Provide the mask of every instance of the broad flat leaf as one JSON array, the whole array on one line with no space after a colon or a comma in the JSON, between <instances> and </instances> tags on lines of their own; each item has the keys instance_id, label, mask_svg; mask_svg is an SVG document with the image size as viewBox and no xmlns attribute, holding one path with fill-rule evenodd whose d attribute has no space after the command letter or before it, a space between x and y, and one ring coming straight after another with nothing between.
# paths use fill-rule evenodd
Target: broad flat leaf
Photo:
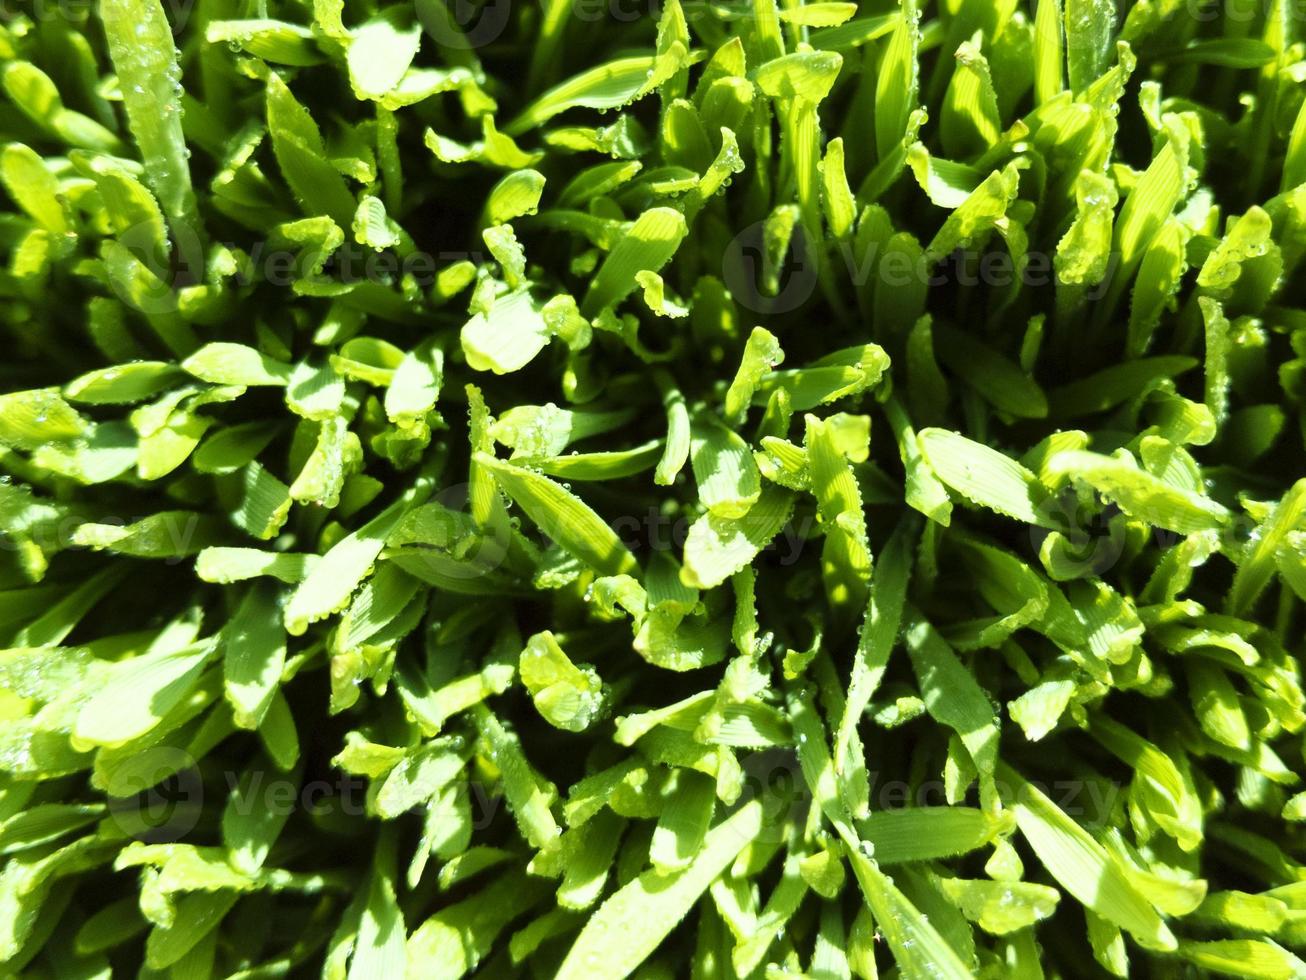
<instances>
[{"instance_id":1,"label":"broad flat leaf","mask_svg":"<svg viewBox=\"0 0 1306 980\"><path fill-rule=\"evenodd\" d=\"M465 759L458 742L447 739L434 739L404 755L400 761L387 771L376 795L374 805L377 815L384 819L393 819L428 802L434 797L463 770Z\"/></svg>"},{"instance_id":2,"label":"broad flat leaf","mask_svg":"<svg viewBox=\"0 0 1306 980\"><path fill-rule=\"evenodd\" d=\"M630 572L635 564L633 556L609 526L581 500L561 485L533 472L496 459L484 453L476 453L474 457L477 463L485 468L543 533L577 558L605 574L616 575Z\"/></svg>"},{"instance_id":3,"label":"broad flat leaf","mask_svg":"<svg viewBox=\"0 0 1306 980\"><path fill-rule=\"evenodd\" d=\"M74 402L86 404L131 404L145 400L172 386L180 376L175 367L165 362L138 361L120 366L101 369L84 374L64 387L64 396Z\"/></svg>"},{"instance_id":4,"label":"broad flat leaf","mask_svg":"<svg viewBox=\"0 0 1306 980\"><path fill-rule=\"evenodd\" d=\"M715 800L715 787L712 780L703 774L684 771L673 777L675 781L665 790L661 813L650 844L650 859L655 869L663 874L687 867L704 845L714 810Z\"/></svg>"},{"instance_id":5,"label":"broad flat leaf","mask_svg":"<svg viewBox=\"0 0 1306 980\"><path fill-rule=\"evenodd\" d=\"M160 0L109 0L99 9L132 132L142 155L145 178L168 219L175 239L193 274L202 268L201 243L187 149L182 127L181 70L171 28Z\"/></svg>"},{"instance_id":6,"label":"broad flat leaf","mask_svg":"<svg viewBox=\"0 0 1306 980\"><path fill-rule=\"evenodd\" d=\"M1105 72L1111 48L1117 14L1114 5L1106 0L1065 0L1065 32L1070 88L1077 93L1081 92Z\"/></svg>"},{"instance_id":7,"label":"broad flat leaf","mask_svg":"<svg viewBox=\"0 0 1306 980\"><path fill-rule=\"evenodd\" d=\"M764 376L784 361L784 355L776 338L762 327L755 327L749 337L744 349L740 365L725 396L724 415L730 424L737 424L743 420L753 399L753 395Z\"/></svg>"},{"instance_id":8,"label":"broad flat leaf","mask_svg":"<svg viewBox=\"0 0 1306 980\"><path fill-rule=\"evenodd\" d=\"M1035 10L1035 36L1034 47L1035 93L1037 102L1041 104L1047 102L1063 90L1063 31L1060 0L1046 0L1038 3Z\"/></svg>"},{"instance_id":9,"label":"broad flat leaf","mask_svg":"<svg viewBox=\"0 0 1306 980\"><path fill-rule=\"evenodd\" d=\"M790 410L807 411L843 398L856 395L875 386L889 367L889 357L882 348L874 343L837 351L801 368L771 371L758 382L753 404L765 404L777 390L783 390L788 396Z\"/></svg>"},{"instance_id":10,"label":"broad flat leaf","mask_svg":"<svg viewBox=\"0 0 1306 980\"><path fill-rule=\"evenodd\" d=\"M238 50L243 50L272 62L297 66L311 66L319 63L325 59L313 43L314 35L310 29L282 21L260 18L256 19L211 21L206 27L205 38L209 43L226 43Z\"/></svg>"},{"instance_id":11,"label":"broad flat leaf","mask_svg":"<svg viewBox=\"0 0 1306 980\"><path fill-rule=\"evenodd\" d=\"M325 214L341 228L351 227L356 207L354 198L341 175L329 164L319 128L307 111L298 101L278 75L270 73L266 99L269 132L277 162L285 179L308 215Z\"/></svg>"},{"instance_id":12,"label":"broad flat leaf","mask_svg":"<svg viewBox=\"0 0 1306 980\"><path fill-rule=\"evenodd\" d=\"M1194 941L1181 943L1178 950L1179 956L1200 968L1223 974L1257 978L1261 980L1285 980L1302 975L1306 970L1306 963L1288 950L1271 940L1256 940L1241 939L1203 942Z\"/></svg>"},{"instance_id":13,"label":"broad flat leaf","mask_svg":"<svg viewBox=\"0 0 1306 980\"><path fill-rule=\"evenodd\" d=\"M115 746L124 744L148 732L173 708L181 704L198 682L201 674L215 653L216 646L211 639L176 650L149 653L122 661L114 668L77 714L73 732L76 739L89 745Z\"/></svg>"},{"instance_id":14,"label":"broad flat leaf","mask_svg":"<svg viewBox=\"0 0 1306 980\"><path fill-rule=\"evenodd\" d=\"M1144 470L1126 453L1110 456L1084 451L1070 451L1054 456L1048 464L1052 473L1069 475L1088 484L1129 514L1149 523L1180 533L1191 533L1223 527L1230 519L1229 512L1219 503L1201 494L1176 488Z\"/></svg>"},{"instance_id":15,"label":"broad flat leaf","mask_svg":"<svg viewBox=\"0 0 1306 980\"><path fill-rule=\"evenodd\" d=\"M399 499L362 527L341 540L316 563L298 586L285 607L284 618L287 631L293 636L303 635L310 624L343 609L355 589L370 572L385 543L386 538L406 512L424 501L431 491L429 483L421 480Z\"/></svg>"},{"instance_id":16,"label":"broad flat leaf","mask_svg":"<svg viewBox=\"0 0 1306 980\"><path fill-rule=\"evenodd\" d=\"M1054 417L1062 417L1089 414L1108 410L1136 396L1159 381L1176 376L1195 367L1198 362L1192 358L1179 355L1139 359L1108 367L1087 377L1054 390L1049 397L1051 413Z\"/></svg>"},{"instance_id":17,"label":"broad flat leaf","mask_svg":"<svg viewBox=\"0 0 1306 980\"><path fill-rule=\"evenodd\" d=\"M842 775L849 765L863 764L864 760L850 759L849 754L857 725L881 681L899 631L911 569L912 527L905 519L896 529L878 561L852 667L844 713L834 738L833 755L836 771Z\"/></svg>"},{"instance_id":18,"label":"broad flat leaf","mask_svg":"<svg viewBox=\"0 0 1306 980\"><path fill-rule=\"evenodd\" d=\"M876 148L878 158L884 159L898 146L907 130L909 113L916 108L918 80L917 52L919 43L919 11L915 0L902 0L900 7L901 13L891 33L877 79L874 99Z\"/></svg>"},{"instance_id":19,"label":"broad flat leaf","mask_svg":"<svg viewBox=\"0 0 1306 980\"><path fill-rule=\"evenodd\" d=\"M567 109L579 107L603 110L619 108L645 94L647 83L656 61L653 56L634 56L606 63L584 72L546 92L528 107L506 127L505 132L515 135L539 125Z\"/></svg>"},{"instance_id":20,"label":"broad flat leaf","mask_svg":"<svg viewBox=\"0 0 1306 980\"><path fill-rule=\"evenodd\" d=\"M40 389L0 394L0 444L30 451L50 441L63 442L77 438L86 431L87 421L69 405L56 389Z\"/></svg>"},{"instance_id":21,"label":"broad flat leaf","mask_svg":"<svg viewBox=\"0 0 1306 980\"><path fill-rule=\"evenodd\" d=\"M419 24L400 29L394 22L394 18L378 17L362 25L352 32L352 38L347 51L347 63L350 81L356 95L362 98L378 99L394 90L409 68L418 51L422 35Z\"/></svg>"},{"instance_id":22,"label":"broad flat leaf","mask_svg":"<svg viewBox=\"0 0 1306 980\"><path fill-rule=\"evenodd\" d=\"M361 917L358 935L348 973L349 980L369 980L369 978L404 975L408 965L404 919L396 898L394 885L380 868L373 868L366 904Z\"/></svg>"},{"instance_id":23,"label":"broad flat leaf","mask_svg":"<svg viewBox=\"0 0 1306 980\"><path fill-rule=\"evenodd\" d=\"M842 57L835 52L796 52L767 62L759 67L754 75L755 82L763 93L775 99L799 100L814 104L823 100L830 90L842 65Z\"/></svg>"},{"instance_id":24,"label":"broad flat leaf","mask_svg":"<svg viewBox=\"0 0 1306 980\"><path fill-rule=\"evenodd\" d=\"M648 870L609 898L588 921L559 968L558 977L567 980L603 975L618 980L632 974L680 921L707 888L762 829L763 811L760 803L750 801L708 833L697 856L685 869L664 876Z\"/></svg>"},{"instance_id":25,"label":"broad flat leaf","mask_svg":"<svg viewBox=\"0 0 1306 980\"><path fill-rule=\"evenodd\" d=\"M1143 946L1161 951L1172 951L1178 946L1173 935L1152 906L1134 887L1116 860L1104 848L1039 790L1004 766L1000 778L1016 792L1010 805L1021 833L1049 872L1066 891L1103 918L1127 931Z\"/></svg>"},{"instance_id":26,"label":"broad flat leaf","mask_svg":"<svg viewBox=\"0 0 1306 980\"><path fill-rule=\"evenodd\" d=\"M24 211L53 235L65 235L68 231L68 221L64 203L60 197L59 182L38 154L25 145L16 143L6 147L0 157L0 177L6 189Z\"/></svg>"},{"instance_id":27,"label":"broad flat leaf","mask_svg":"<svg viewBox=\"0 0 1306 980\"><path fill-rule=\"evenodd\" d=\"M211 547L200 552L196 560L196 574L204 581L226 584L265 575L273 577L290 584L301 581L311 567L317 563L318 556L293 553L275 553L249 548Z\"/></svg>"},{"instance_id":28,"label":"broad flat leaf","mask_svg":"<svg viewBox=\"0 0 1306 980\"><path fill-rule=\"evenodd\" d=\"M969 156L985 151L999 140L1002 124L988 61L975 44L964 41L955 52L956 64L951 81L943 102L940 135L945 151L953 156Z\"/></svg>"},{"instance_id":29,"label":"broad flat leaf","mask_svg":"<svg viewBox=\"0 0 1306 980\"><path fill-rule=\"evenodd\" d=\"M637 287L636 275L643 271L657 272L672 258L687 232L686 222L680 212L667 208L655 208L643 213L610 252L592 281L581 305L582 315L594 317L604 308L618 303Z\"/></svg>"},{"instance_id":30,"label":"broad flat leaf","mask_svg":"<svg viewBox=\"0 0 1306 980\"><path fill-rule=\"evenodd\" d=\"M469 363L476 370L489 370L499 374L511 373L524 367L550 342L552 332L539 306L527 290L520 290L497 299L489 313L476 313L463 328L461 336L462 346Z\"/></svg>"},{"instance_id":31,"label":"broad flat leaf","mask_svg":"<svg viewBox=\"0 0 1306 980\"><path fill-rule=\"evenodd\" d=\"M1293 529L1299 527L1306 512L1306 479L1294 484L1276 505L1254 539L1251 548L1239 564L1228 599L1230 612L1236 615L1246 615L1272 576L1274 557L1285 537Z\"/></svg>"},{"instance_id":32,"label":"broad flat leaf","mask_svg":"<svg viewBox=\"0 0 1306 980\"><path fill-rule=\"evenodd\" d=\"M991 842L1001 825L993 816L975 808L938 806L925 808L903 808L873 813L856 825L860 835L874 847L874 857L879 864L886 865L943 859L967 853Z\"/></svg>"},{"instance_id":33,"label":"broad flat leaf","mask_svg":"<svg viewBox=\"0 0 1306 980\"><path fill-rule=\"evenodd\" d=\"M247 875L254 875L259 871L294 808L274 798L267 785L268 774L258 770L248 770L242 778L240 784L231 791L222 815L222 839L228 851L228 860L237 871Z\"/></svg>"},{"instance_id":34,"label":"broad flat leaf","mask_svg":"<svg viewBox=\"0 0 1306 980\"><path fill-rule=\"evenodd\" d=\"M1047 491L1029 471L1016 461L996 450L949 430L928 427L917 434L916 441L924 458L938 478L967 500L1017 520L1040 526L1056 527L1047 511Z\"/></svg>"},{"instance_id":35,"label":"broad flat leaf","mask_svg":"<svg viewBox=\"0 0 1306 980\"><path fill-rule=\"evenodd\" d=\"M909 622L906 629L906 644L927 710L935 720L957 732L981 775L992 778L997 766L997 744L1000 731L999 720L982 688L948 645L927 622L916 619Z\"/></svg>"},{"instance_id":36,"label":"broad flat leaf","mask_svg":"<svg viewBox=\"0 0 1306 980\"><path fill-rule=\"evenodd\" d=\"M862 494L853 469L841 448L835 424L808 415L805 419L805 441L810 469L810 484L826 534L822 552L822 570L827 592L833 607L853 603L860 609L864 604L872 565Z\"/></svg>"},{"instance_id":37,"label":"broad flat leaf","mask_svg":"<svg viewBox=\"0 0 1306 980\"><path fill-rule=\"evenodd\" d=\"M1124 269L1131 270L1141 258L1144 251L1180 200L1185 184L1184 171L1188 163L1189 139L1187 131L1177 122L1172 122L1166 130L1168 138L1126 199L1116 225L1116 243L1121 252L1121 261ZM1084 0L1088 4L1096 4L1101 0Z\"/></svg>"},{"instance_id":38,"label":"broad flat leaf","mask_svg":"<svg viewBox=\"0 0 1306 980\"><path fill-rule=\"evenodd\" d=\"M1053 914L1060 898L1060 892L1048 886L1031 883L941 878L939 882L942 893L957 905L966 918L979 924L985 931L995 935L1006 935L1028 927Z\"/></svg>"},{"instance_id":39,"label":"broad flat leaf","mask_svg":"<svg viewBox=\"0 0 1306 980\"><path fill-rule=\"evenodd\" d=\"M104 814L104 807L100 805L41 804L13 815L0 824L0 854L8 855L45 844L74 832L94 822Z\"/></svg>"},{"instance_id":40,"label":"broad flat leaf","mask_svg":"<svg viewBox=\"0 0 1306 980\"><path fill-rule=\"evenodd\" d=\"M491 192L487 206L488 217L492 224L502 224L524 215L536 214L546 182L544 176L535 170L525 169L510 174L498 183Z\"/></svg>"},{"instance_id":41,"label":"broad flat leaf","mask_svg":"<svg viewBox=\"0 0 1306 980\"><path fill-rule=\"evenodd\" d=\"M757 502L740 518L720 518L709 514L699 518L690 528L685 544L682 580L692 588L705 589L715 587L746 566L787 525L792 509L794 496L783 488L768 486L763 488Z\"/></svg>"},{"instance_id":42,"label":"broad flat leaf","mask_svg":"<svg viewBox=\"0 0 1306 980\"><path fill-rule=\"evenodd\" d=\"M531 637L520 656L518 672L522 683L530 693L540 714L554 726L569 731L582 731L594 721L603 705L602 685L594 669L575 666L550 631L545 631Z\"/></svg>"},{"instance_id":43,"label":"broad flat leaf","mask_svg":"<svg viewBox=\"0 0 1306 980\"><path fill-rule=\"evenodd\" d=\"M477 705L472 710L483 740L491 758L499 769L503 794L523 836L537 849L552 846L560 832L551 807L557 796L556 788L536 771L527 759L518 736L509 730L483 705Z\"/></svg>"},{"instance_id":44,"label":"broad flat leaf","mask_svg":"<svg viewBox=\"0 0 1306 980\"><path fill-rule=\"evenodd\" d=\"M286 638L276 589L268 585L255 585L250 590L223 635L225 692L237 722L241 727L254 729L258 727L279 684L286 654Z\"/></svg>"},{"instance_id":45,"label":"broad flat leaf","mask_svg":"<svg viewBox=\"0 0 1306 980\"><path fill-rule=\"evenodd\" d=\"M290 365L280 363L253 349L239 344L227 343L211 343L198 350L182 363L182 369L201 380L214 384L225 385L256 386L262 385L285 386L291 375Z\"/></svg>"},{"instance_id":46,"label":"broad flat leaf","mask_svg":"<svg viewBox=\"0 0 1306 980\"><path fill-rule=\"evenodd\" d=\"M691 428L690 460L698 487L699 498L711 514L722 518L731 519L743 517L757 501L761 491L761 480L750 449L740 437L713 417L701 416Z\"/></svg>"}]
</instances>

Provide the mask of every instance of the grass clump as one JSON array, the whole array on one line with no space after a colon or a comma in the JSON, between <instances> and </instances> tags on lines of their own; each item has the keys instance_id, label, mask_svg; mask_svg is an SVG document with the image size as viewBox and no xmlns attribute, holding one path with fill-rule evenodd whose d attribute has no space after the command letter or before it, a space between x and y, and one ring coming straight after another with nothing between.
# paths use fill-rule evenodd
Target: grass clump
<instances>
[{"instance_id":1,"label":"grass clump","mask_svg":"<svg viewBox=\"0 0 1306 980\"><path fill-rule=\"evenodd\" d=\"M9 12L0 26L2 232L0 430L0 970L25 976L266 977L860 978L1306 976L1302 649L1306 516L1302 445L1306 320L1299 272L1306 244L1306 47L1293 5L1077 1L666 2L639 12L565 0L528 4L103 0Z\"/></svg>"}]
</instances>

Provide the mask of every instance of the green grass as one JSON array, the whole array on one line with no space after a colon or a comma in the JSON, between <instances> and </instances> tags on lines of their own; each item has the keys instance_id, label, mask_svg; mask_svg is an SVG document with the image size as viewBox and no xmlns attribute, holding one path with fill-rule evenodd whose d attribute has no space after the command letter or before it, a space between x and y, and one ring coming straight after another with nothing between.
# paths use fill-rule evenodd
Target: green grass
<instances>
[{"instance_id":1,"label":"green grass","mask_svg":"<svg viewBox=\"0 0 1306 980\"><path fill-rule=\"evenodd\" d=\"M915 0L612 3L335 0L105 0L5 9L0 38L0 973L31 977L638 978L1306 977L1306 702L1300 670L1306 589L1306 292L1306 24L1294 3Z\"/></svg>"}]
</instances>

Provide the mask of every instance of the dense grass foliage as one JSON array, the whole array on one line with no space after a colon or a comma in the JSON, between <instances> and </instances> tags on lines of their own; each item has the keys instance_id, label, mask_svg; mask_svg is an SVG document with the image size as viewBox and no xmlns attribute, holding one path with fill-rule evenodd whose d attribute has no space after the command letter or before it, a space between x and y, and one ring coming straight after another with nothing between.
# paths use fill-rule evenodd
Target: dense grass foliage
<instances>
[{"instance_id":1,"label":"dense grass foliage","mask_svg":"<svg viewBox=\"0 0 1306 980\"><path fill-rule=\"evenodd\" d=\"M603 978L948 978L1306 976L1306 704L1299 665L1306 594L1306 293L1306 18L1293 0L941 0L665 0L647 8L620 0L43 0L0 10L0 862L0 973L39 977Z\"/></svg>"}]
</instances>

